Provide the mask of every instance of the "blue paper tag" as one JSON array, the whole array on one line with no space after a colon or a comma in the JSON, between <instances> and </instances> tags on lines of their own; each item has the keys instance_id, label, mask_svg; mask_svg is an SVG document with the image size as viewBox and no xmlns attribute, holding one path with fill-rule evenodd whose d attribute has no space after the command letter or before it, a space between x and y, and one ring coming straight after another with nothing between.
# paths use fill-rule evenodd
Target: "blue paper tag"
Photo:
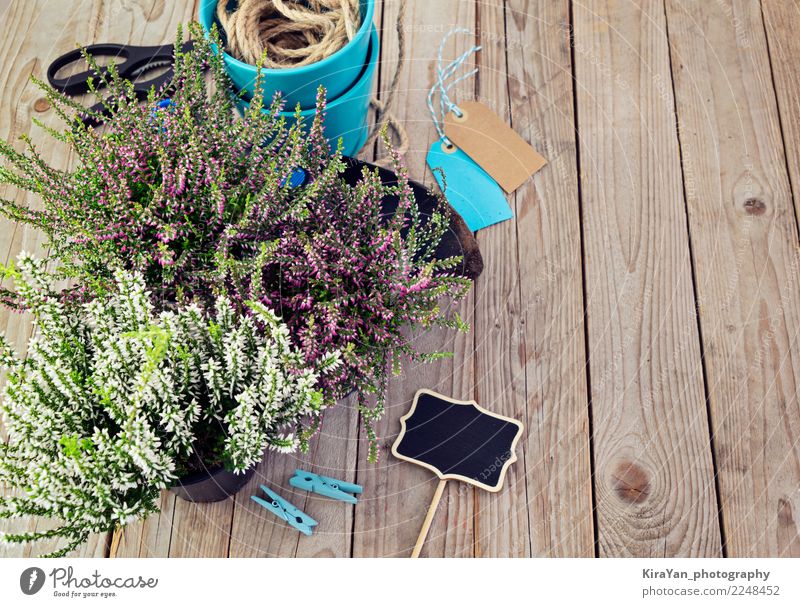
<instances>
[{"instance_id":1,"label":"blue paper tag","mask_svg":"<svg viewBox=\"0 0 800 607\"><path fill-rule=\"evenodd\" d=\"M444 181L439 171L433 171L436 180L451 206L460 214L471 231L476 231L493 224L513 218L513 213L507 202L504 192L494 179L458 148L449 153L442 148L442 140L433 143L426 158L426 162L431 169L441 169L444 173Z\"/></svg>"}]
</instances>

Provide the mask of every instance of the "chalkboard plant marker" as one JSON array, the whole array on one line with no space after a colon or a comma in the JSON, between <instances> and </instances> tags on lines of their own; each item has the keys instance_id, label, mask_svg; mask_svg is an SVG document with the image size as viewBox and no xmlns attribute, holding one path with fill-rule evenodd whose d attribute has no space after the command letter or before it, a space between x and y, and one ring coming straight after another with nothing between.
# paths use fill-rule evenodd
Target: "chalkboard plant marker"
<instances>
[{"instance_id":1,"label":"chalkboard plant marker","mask_svg":"<svg viewBox=\"0 0 800 607\"><path fill-rule=\"evenodd\" d=\"M499 492L502 488L507 470L517 460L515 449L524 429L523 424L517 420L488 411L473 401L459 401L423 388L416 393L410 411L400 419L401 431L392 448L394 457L428 468L440 478L411 556L416 559L420 553L448 479L471 484L490 492Z\"/></svg>"}]
</instances>

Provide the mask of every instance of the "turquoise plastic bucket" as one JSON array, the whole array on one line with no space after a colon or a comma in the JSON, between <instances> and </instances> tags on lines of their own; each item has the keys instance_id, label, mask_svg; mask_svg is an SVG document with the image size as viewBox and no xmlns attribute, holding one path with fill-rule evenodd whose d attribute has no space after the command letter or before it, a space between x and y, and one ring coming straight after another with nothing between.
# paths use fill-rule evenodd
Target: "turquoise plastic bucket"
<instances>
[{"instance_id":1,"label":"turquoise plastic bucket","mask_svg":"<svg viewBox=\"0 0 800 607\"><path fill-rule=\"evenodd\" d=\"M370 33L368 62L362 66L362 73L354 84L340 96L326 103L325 133L334 151L341 137L343 144L343 154L347 156L355 156L364 144L368 135L368 126L367 122L369 105L379 54L379 39L376 28L373 26ZM306 127L310 126L315 113L314 108L300 112ZM293 111L286 111L281 114L286 118L288 126L295 123L295 115ZM249 105L248 100L240 99L237 104L239 110L242 114ZM264 102L269 105L269 98Z\"/></svg>"},{"instance_id":2,"label":"turquoise plastic bucket","mask_svg":"<svg viewBox=\"0 0 800 607\"><path fill-rule=\"evenodd\" d=\"M317 87L321 84L327 89L329 99L336 99L347 91L359 77L368 58L372 25L374 14L374 0L360 0L361 25L355 36L349 43L332 55L318 62L297 68L277 69L262 69L263 78L262 83L264 99L271 99L276 92L280 91L287 102L287 107L294 107L299 103L302 109L314 108ZM244 90L248 98L253 95L257 71L256 67L238 60L223 51L223 57L226 69L237 90ZM215 16L217 0L201 0L199 11L199 21L206 32L210 31L212 24L216 22Z\"/></svg>"}]
</instances>

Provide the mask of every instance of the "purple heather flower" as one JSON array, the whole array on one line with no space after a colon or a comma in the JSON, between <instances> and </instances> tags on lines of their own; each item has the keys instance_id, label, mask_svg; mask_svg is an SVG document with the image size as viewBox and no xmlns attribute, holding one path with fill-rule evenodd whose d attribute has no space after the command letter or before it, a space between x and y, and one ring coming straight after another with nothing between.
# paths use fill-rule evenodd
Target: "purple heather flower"
<instances>
[{"instance_id":1,"label":"purple heather flower","mask_svg":"<svg viewBox=\"0 0 800 607\"><path fill-rule=\"evenodd\" d=\"M394 186L384 185L376 172L365 171L356 185L345 183L341 174L346 166L338 154L331 155L323 128L325 109L324 89L318 93L315 119L309 124L286 128L280 117L282 105L278 97L262 112L258 98L241 119L234 114L235 101L220 58L214 54L199 31L193 52L177 55L172 92L154 91L143 105L120 82L111 81L108 88L118 101L113 117L101 131L74 125L64 134L80 163L68 173L48 167L33 150L21 155L5 143L0 151L14 166L19 184L41 194L44 210L31 210L12 201L0 201L1 212L41 228L49 237L51 253L86 296L112 281L112 269L116 264L143 274L157 306L194 301L210 307L216 295L225 292L240 314L249 314L248 300L260 301L282 316L308 363L315 363L334 348L343 351L342 367L319 381L329 400L354 389L381 396L389 368L404 356L420 358L407 334L408 325L458 324L440 311L440 297L463 295L468 283L452 274L455 260L435 260L432 255L448 223L439 214L424 221L418 216L406 172L395 152L391 153L398 180ZM399 199L397 214L382 216L382 203L389 194ZM53 105L66 114L71 102L49 90ZM215 86L209 88L200 70L208 63ZM364 413L369 421L378 413Z\"/></svg>"}]
</instances>

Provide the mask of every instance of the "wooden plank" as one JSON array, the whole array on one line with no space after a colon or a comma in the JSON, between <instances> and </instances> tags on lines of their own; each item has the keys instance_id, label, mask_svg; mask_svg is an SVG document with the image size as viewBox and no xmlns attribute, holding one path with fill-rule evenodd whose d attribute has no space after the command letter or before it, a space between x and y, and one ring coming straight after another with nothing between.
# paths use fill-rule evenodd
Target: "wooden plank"
<instances>
[{"instance_id":1,"label":"wooden plank","mask_svg":"<svg viewBox=\"0 0 800 607\"><path fill-rule=\"evenodd\" d=\"M797 349L800 308L798 236L760 6L756 0L742 0L689 4L670 1L666 2L687 202L693 246L696 277L727 554L735 557L800 556L797 519L800 515L800 405L797 393L800 382L800 354ZM787 111L788 134L796 127ZM772 65L781 61L777 50Z\"/></svg>"},{"instance_id":2,"label":"wooden plank","mask_svg":"<svg viewBox=\"0 0 800 607\"><path fill-rule=\"evenodd\" d=\"M525 348L526 423L529 430L524 447L531 555L583 557L594 556L589 428L579 214L575 124L572 110L573 90L571 73L568 1L532 3L512 0L506 4L505 25L511 126L547 158L549 164L515 193L515 215L520 297L519 328ZM481 32L503 31L482 25ZM487 259L495 252L485 250ZM484 46L495 42L481 40Z\"/></svg>"},{"instance_id":3,"label":"wooden plank","mask_svg":"<svg viewBox=\"0 0 800 607\"><path fill-rule=\"evenodd\" d=\"M581 191L585 253L586 297L594 443L598 547L602 556L719 556L721 548L697 324L695 320L688 237L682 198L681 171L670 83L669 58L662 3L654 0L642 2L574 3L574 62L580 142Z\"/></svg>"},{"instance_id":4,"label":"wooden plank","mask_svg":"<svg viewBox=\"0 0 800 607\"><path fill-rule=\"evenodd\" d=\"M3 9L2 37L5 42L0 70L0 93L2 97L0 117L0 136L11 141L28 132L35 143L41 145L44 159L54 166L67 167L71 161L62 145L54 145L47 135L32 127L31 118L35 116L51 126L59 126L55 113L48 109L38 88L27 80L32 73L44 79L46 67L56 56L73 48L76 41L89 42L97 40L138 41L154 36L159 39L165 25L171 30L178 21L173 19L181 7L167 6L157 0L139 0L122 6L96 1L64 4L37 0L29 2L13 2ZM0 225L0 254L4 260L12 259L22 250L42 255L44 238L39 232L2 221ZM3 311L0 315L0 323L9 341L22 351L30 335L30 318L26 315L16 315ZM102 556L107 548L107 535L94 536L75 554L79 556ZM32 547L4 548L0 549L3 556L28 556ZM56 548L54 543L39 543L33 553ZM18 200L28 200L31 205L39 204L36 197L16 194ZM38 522L31 521L24 529L34 529ZM15 195L4 190L1 195Z\"/></svg>"},{"instance_id":5,"label":"wooden plank","mask_svg":"<svg viewBox=\"0 0 800 607\"><path fill-rule=\"evenodd\" d=\"M33 110L34 101L31 96L39 97L39 90L27 80L36 66L37 49L33 43L27 48L17 48L28 29L33 27L38 18L38 7L32 4L23 10L16 5L13 12L9 6L3 7L6 13L2 31L4 40L8 40L11 45L4 50L4 59L0 82L3 86L2 95L2 108L9 108L0 114L0 135L15 144L18 150L24 146L17 139L24 134L29 134L38 145L44 139L38 129L33 129L30 120ZM0 249L4 263L14 260L22 248L21 235L29 236L25 241L32 251L41 254L43 250L40 244L42 239L28 233L12 222L0 217ZM20 355L24 355L32 329L29 316L12 313L4 308L0 308L0 325L4 336ZM28 545L0 545L0 556L7 557L29 556L55 550L59 544L49 541ZM54 526L54 522L29 519L19 519L11 521L4 521L0 529L6 532L30 532ZM9 186L1 186L0 196L26 202L33 207L37 204L36 198L20 192ZM46 154L45 158L55 165L66 165L67 156ZM16 59L23 61L23 69L20 70L13 59L6 59L16 51ZM11 112L18 104L22 105L19 119ZM3 485L0 489L5 496L14 493ZM0 423L0 439L7 440L5 431ZM10 37L12 31L19 31L20 37L16 39ZM6 281L2 286L11 287L13 283ZM91 540L86 547L93 545Z\"/></svg>"},{"instance_id":6,"label":"wooden plank","mask_svg":"<svg viewBox=\"0 0 800 607\"><path fill-rule=\"evenodd\" d=\"M172 532L168 556L182 558L220 558L228 555L234 504L234 497L219 502L196 504L180 499L175 500Z\"/></svg>"},{"instance_id":7,"label":"wooden plank","mask_svg":"<svg viewBox=\"0 0 800 607\"><path fill-rule=\"evenodd\" d=\"M762 9L774 86L777 98L782 136L796 215L800 212L800 97L796 94L800 87L800 67L797 62L800 52L800 38L797 34L800 29L800 0L779 2L767 1L762 3Z\"/></svg>"},{"instance_id":8,"label":"wooden plank","mask_svg":"<svg viewBox=\"0 0 800 607\"><path fill-rule=\"evenodd\" d=\"M800 38L797 34L800 29L800 5L796 0L792 2L762 2L762 9L773 77L782 129L784 151L786 158L796 218L800 213L800 97L796 94L800 87L800 69L796 61L800 54ZM793 502L784 498L779 503L779 554L800 554L800 540L798 540L797 522L800 504L796 496ZM791 442L796 453L796 439Z\"/></svg>"},{"instance_id":9,"label":"wooden plank","mask_svg":"<svg viewBox=\"0 0 800 607\"><path fill-rule=\"evenodd\" d=\"M326 413L321 435L317 439L316 450L312 465L307 470L351 482L355 482L356 474L358 443L358 416L355 398L350 397L337 404L335 408ZM302 557L350 557L352 550L352 539L353 519L355 508L359 507L364 498L358 495L359 504L354 506L317 495L300 492L300 498L295 503L302 503L302 508L319 522L313 538L299 536L295 556Z\"/></svg>"},{"instance_id":10,"label":"wooden plank","mask_svg":"<svg viewBox=\"0 0 800 607\"><path fill-rule=\"evenodd\" d=\"M522 313L516 219L482 229L477 236L484 259L484 271L475 283L475 353L476 401L489 410L523 421L527 427L516 451L520 461L509 468L504 489L496 495L476 490L475 556L501 557L512 556L531 556L526 488L527 445L531 432L530 420L526 414L525 363L526 343L521 319ZM504 31L505 18L503 4L498 2L480 2L478 6L478 43L482 45L477 63L479 70L477 92L479 99L506 121L510 121L509 95L507 85L506 42L504 38L490 35ZM464 90L455 100L471 98L468 91Z\"/></svg>"},{"instance_id":11,"label":"wooden plank","mask_svg":"<svg viewBox=\"0 0 800 607\"><path fill-rule=\"evenodd\" d=\"M168 491L163 491L160 500L160 511L154 514L143 521L138 521L129 525L113 535L109 553L110 558L126 558L165 557L169 555L176 496Z\"/></svg>"},{"instance_id":12,"label":"wooden plank","mask_svg":"<svg viewBox=\"0 0 800 607\"><path fill-rule=\"evenodd\" d=\"M355 510L353 556L408 556L413 547L438 481L427 470L393 459L388 450L399 431L399 417L408 411L417 388L427 387L459 399L472 399L473 335L439 331L432 331L418 338L419 348L426 350L440 349L454 352L453 358L422 366L406 364L403 376L390 380L386 416L376 427L381 443L380 461L376 464L366 463L366 447L362 438L359 453L358 482L365 486L365 495ZM406 39L406 63L392 111L408 130L411 146L405 157L412 178L428 184L434 181L424 165L428 146L437 138L425 104L428 89L433 83L433 64L441 37L454 24L473 28L475 16L473 3L454 0L442 0L435 3L408 2L403 29ZM473 552L473 489L449 482L423 549L422 556L471 556ZM392 73L392 66L397 56L397 39L394 26L399 6L397 0L386 0L384 10L382 38L384 73ZM471 295L458 306L462 317L471 324L473 300ZM458 50L466 50L466 40L456 40ZM456 52L452 46L447 53Z\"/></svg>"},{"instance_id":13,"label":"wooden plank","mask_svg":"<svg viewBox=\"0 0 800 607\"><path fill-rule=\"evenodd\" d=\"M0 70L0 131L0 136L22 148L18 138L25 134L30 135L34 143L43 148L43 157L54 166L67 166L68 158L64 150L48 144L48 136L32 125L31 118L35 116L51 126L58 126L51 112L35 112L36 101L42 97L38 88L29 81L30 74L41 75L46 65L45 60L41 60L42 48L49 48L53 40L59 40L62 29L65 36L70 36L85 30L86 23L69 19L70 13L64 9L53 15L51 20L42 15L42 2L15 3L6 7L2 26L2 38L5 42ZM43 235L0 218L0 253L5 263L15 258L22 249L42 255ZM30 317L0 309L0 324L4 335L20 354L24 354L31 331ZM59 543L48 541L29 545L0 545L0 556L7 557L31 556L57 549ZM10 532L31 532L53 526L53 521L26 520L3 521L2 530ZM0 195L34 206L39 204L37 198L6 186L0 188ZM90 540L82 549L90 555L107 540L104 535Z\"/></svg>"}]
</instances>

